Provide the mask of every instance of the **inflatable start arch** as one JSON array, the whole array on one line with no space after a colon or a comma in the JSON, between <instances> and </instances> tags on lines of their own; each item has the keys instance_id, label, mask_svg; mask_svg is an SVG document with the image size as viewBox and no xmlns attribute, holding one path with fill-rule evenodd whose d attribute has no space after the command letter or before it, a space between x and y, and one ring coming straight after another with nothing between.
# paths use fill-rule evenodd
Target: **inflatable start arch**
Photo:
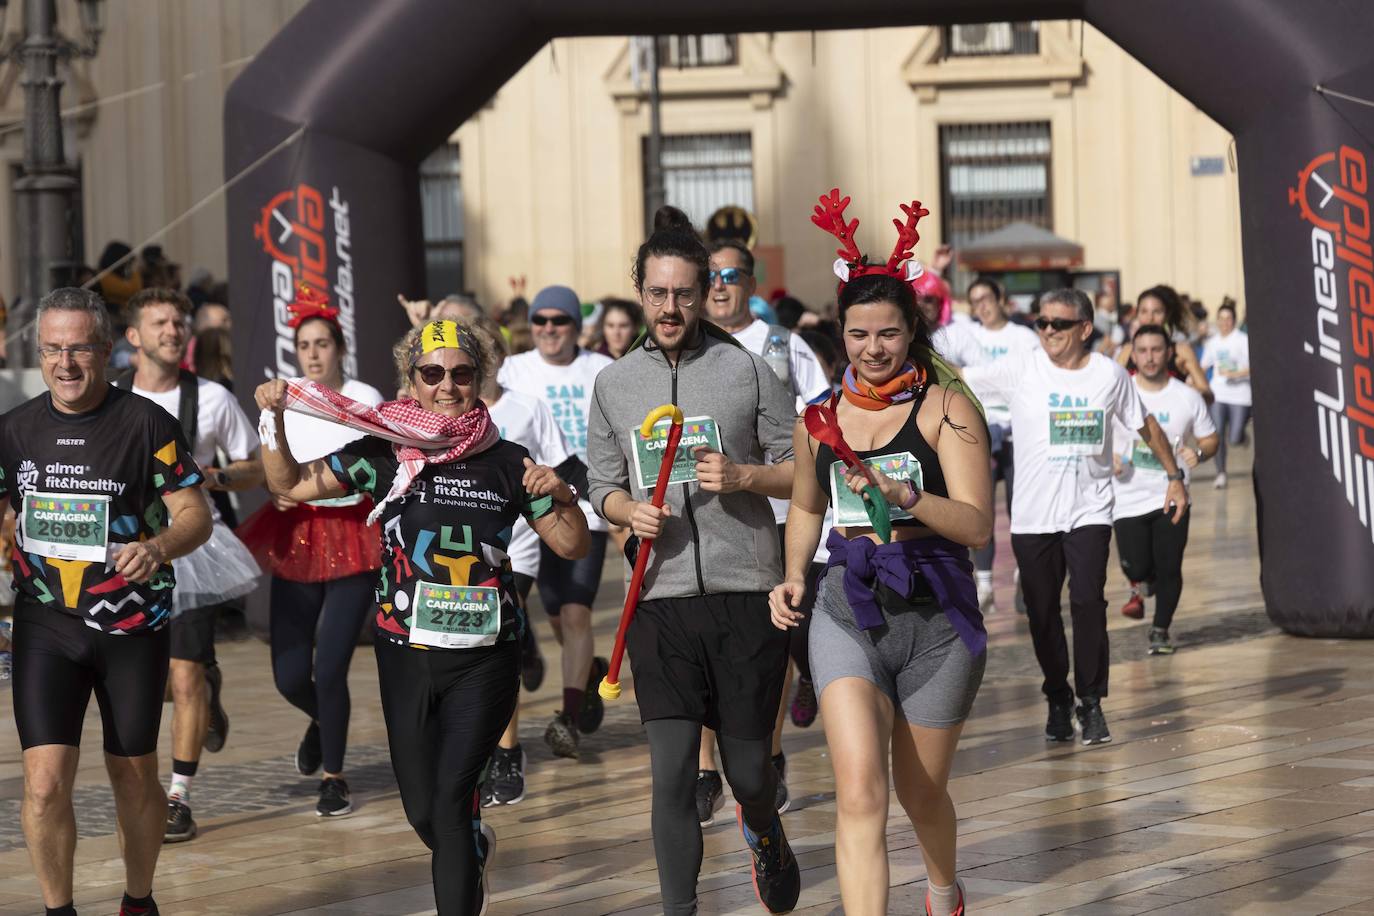
<instances>
[{"instance_id":1,"label":"inflatable start arch","mask_svg":"<svg viewBox=\"0 0 1374 916\"><path fill-rule=\"evenodd\" d=\"M285 310L294 279L332 290L363 376L389 379L389 347L356 343L392 340L404 330L394 294L424 287L417 165L551 38L572 35L813 30L1000 20L1085 19L1110 37L1233 134L1238 152L1247 302L1254 366L1256 473L1263 592L1271 618L1291 633L1374 637L1374 250L1371 246L1369 164L1374 155L1374 108L1358 100L1374 98L1374 17L1366 4L1329 0L1155 0L1149 3L1096 0L703 0L671 5L630 0L387 0L312 0L233 83L225 106L226 170L230 176L263 162L229 192L230 271L240 314L233 341L245 394L265 375L297 372Z\"/></svg>"}]
</instances>

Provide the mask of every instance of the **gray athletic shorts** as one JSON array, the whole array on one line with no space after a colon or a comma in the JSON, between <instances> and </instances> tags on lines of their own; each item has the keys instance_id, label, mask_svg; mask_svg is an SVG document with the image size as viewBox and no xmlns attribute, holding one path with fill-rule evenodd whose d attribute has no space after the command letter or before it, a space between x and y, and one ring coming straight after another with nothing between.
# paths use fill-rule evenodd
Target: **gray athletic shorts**
<instances>
[{"instance_id":1,"label":"gray athletic shorts","mask_svg":"<svg viewBox=\"0 0 1374 916\"><path fill-rule=\"evenodd\" d=\"M950 728L966 720L982 680L987 653L974 658L949 621L945 611L934 603L899 606L895 614L888 607L898 602L879 600L885 625L865 632L857 627L843 588L844 568L834 566L821 581L811 624L809 654L817 696L838 678L859 677L871 682L887 695L909 723L934 728Z\"/></svg>"}]
</instances>

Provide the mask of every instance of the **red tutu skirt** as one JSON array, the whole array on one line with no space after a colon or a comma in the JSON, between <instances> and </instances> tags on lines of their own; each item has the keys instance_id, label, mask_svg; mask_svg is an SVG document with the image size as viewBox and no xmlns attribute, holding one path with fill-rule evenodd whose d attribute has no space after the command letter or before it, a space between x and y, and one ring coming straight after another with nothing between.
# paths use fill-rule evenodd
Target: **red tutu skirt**
<instances>
[{"instance_id":1,"label":"red tutu skirt","mask_svg":"<svg viewBox=\"0 0 1374 916\"><path fill-rule=\"evenodd\" d=\"M300 505L286 511L278 510L270 501L241 524L235 532L253 553L261 566L282 578L299 582L324 582L379 569L381 565L379 527L365 523L371 504L365 503L343 507Z\"/></svg>"}]
</instances>

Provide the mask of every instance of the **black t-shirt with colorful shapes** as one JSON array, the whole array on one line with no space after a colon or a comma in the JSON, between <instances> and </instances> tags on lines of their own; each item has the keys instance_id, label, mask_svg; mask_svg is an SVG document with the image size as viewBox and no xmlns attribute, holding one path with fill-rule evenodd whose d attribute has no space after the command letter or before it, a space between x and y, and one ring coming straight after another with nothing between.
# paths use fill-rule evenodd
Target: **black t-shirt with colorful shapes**
<instances>
[{"instance_id":1,"label":"black t-shirt with colorful shapes","mask_svg":"<svg viewBox=\"0 0 1374 916\"><path fill-rule=\"evenodd\" d=\"M175 580L171 563L165 563L149 581L134 585L115 572L113 558L118 545L150 539L169 524L163 495L202 484L203 478L177 421L159 405L111 386L102 404L85 414L66 414L55 409L47 392L0 416L0 498L7 495L18 517L13 569L18 601L80 617L90 626L112 633L132 633L159 628L170 617Z\"/></svg>"},{"instance_id":2,"label":"black t-shirt with colorful shapes","mask_svg":"<svg viewBox=\"0 0 1374 916\"><path fill-rule=\"evenodd\" d=\"M508 553L514 522L521 516L531 522L552 511L551 497L533 497L523 487L525 447L501 439L494 447L455 462L424 466L405 495L386 505L381 518L383 564L378 576L376 625L380 635L400 644L438 648L463 648L516 638L524 622L518 603ZM381 502L393 484L399 465L390 442L368 435L327 458L335 477L350 493L363 492ZM412 633L418 610L422 616L417 633Z\"/></svg>"}]
</instances>

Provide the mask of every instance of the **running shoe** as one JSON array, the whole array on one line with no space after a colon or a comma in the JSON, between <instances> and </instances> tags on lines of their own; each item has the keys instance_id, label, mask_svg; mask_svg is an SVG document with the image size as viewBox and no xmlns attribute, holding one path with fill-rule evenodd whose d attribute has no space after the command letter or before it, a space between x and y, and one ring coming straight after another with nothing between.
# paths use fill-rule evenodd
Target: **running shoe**
<instances>
[{"instance_id":1,"label":"running shoe","mask_svg":"<svg viewBox=\"0 0 1374 916\"><path fill-rule=\"evenodd\" d=\"M1148 579L1139 584L1141 593L1145 597L1153 597L1155 593L1156 587L1155 581L1152 579Z\"/></svg>"},{"instance_id":2,"label":"running shoe","mask_svg":"<svg viewBox=\"0 0 1374 916\"><path fill-rule=\"evenodd\" d=\"M958 891L958 902L956 907L950 916L965 916L964 889L961 881L956 878L956 884ZM928 891L926 896L925 905L926 916L934 916Z\"/></svg>"},{"instance_id":3,"label":"running shoe","mask_svg":"<svg viewBox=\"0 0 1374 916\"><path fill-rule=\"evenodd\" d=\"M1170 655L1175 652L1175 648L1170 639L1167 628L1150 627L1148 655Z\"/></svg>"},{"instance_id":4,"label":"running shoe","mask_svg":"<svg viewBox=\"0 0 1374 916\"><path fill-rule=\"evenodd\" d=\"M1219 490L1221 489L1225 489L1227 485L1227 477L1225 473L1218 473L1214 481L1214 488Z\"/></svg>"},{"instance_id":5,"label":"running shoe","mask_svg":"<svg viewBox=\"0 0 1374 916\"><path fill-rule=\"evenodd\" d=\"M169 798L164 838L164 843L175 843L188 841L196 837L198 830L196 823L192 816L191 808L179 798Z\"/></svg>"},{"instance_id":6,"label":"running shoe","mask_svg":"<svg viewBox=\"0 0 1374 916\"><path fill-rule=\"evenodd\" d=\"M786 777L786 754L780 753L771 757L771 762L777 774L775 801L775 807L778 814L785 813L790 805L790 800Z\"/></svg>"},{"instance_id":7,"label":"running shoe","mask_svg":"<svg viewBox=\"0 0 1374 916\"><path fill-rule=\"evenodd\" d=\"M1091 746L1109 743L1112 739L1098 699L1082 698L1077 711L1077 717L1081 734L1081 742L1083 746Z\"/></svg>"},{"instance_id":8,"label":"running shoe","mask_svg":"<svg viewBox=\"0 0 1374 916\"><path fill-rule=\"evenodd\" d=\"M707 827L714 823L714 816L724 805L723 784L720 774L714 770L699 770L696 785L696 803L700 826Z\"/></svg>"},{"instance_id":9,"label":"running shoe","mask_svg":"<svg viewBox=\"0 0 1374 916\"><path fill-rule=\"evenodd\" d=\"M295 757L295 765L298 772L303 776L310 776L319 770L322 764L322 749L318 722L312 720L298 746Z\"/></svg>"},{"instance_id":10,"label":"running shoe","mask_svg":"<svg viewBox=\"0 0 1374 916\"><path fill-rule=\"evenodd\" d=\"M780 818L775 817L768 831L761 835L755 835L743 820L742 806L737 804L737 822L752 854L751 867L754 887L759 900L770 913L787 913L795 907L800 893L800 877L799 866L786 839Z\"/></svg>"},{"instance_id":11,"label":"running shoe","mask_svg":"<svg viewBox=\"0 0 1374 916\"><path fill-rule=\"evenodd\" d=\"M599 692L600 683L609 671L609 663L607 659L594 656L584 694L582 706L578 713L577 726L580 733L591 734L598 730L604 718L605 706Z\"/></svg>"},{"instance_id":12,"label":"running shoe","mask_svg":"<svg viewBox=\"0 0 1374 916\"><path fill-rule=\"evenodd\" d=\"M527 692L537 691L542 684L546 673L545 661L539 649L532 625L527 618L524 634L521 640L521 679L523 688Z\"/></svg>"},{"instance_id":13,"label":"running shoe","mask_svg":"<svg viewBox=\"0 0 1374 916\"><path fill-rule=\"evenodd\" d=\"M139 905L129 902L127 893L126 891L125 898L121 903L119 912L119 916L160 916L160 912L155 901L150 898L146 905Z\"/></svg>"},{"instance_id":14,"label":"running shoe","mask_svg":"<svg viewBox=\"0 0 1374 916\"><path fill-rule=\"evenodd\" d=\"M477 905L473 908L477 916L483 916L487 913L491 895L489 881L496 843L496 836L494 830L484 821L479 824L477 843L481 874L477 890L478 896Z\"/></svg>"},{"instance_id":15,"label":"running shoe","mask_svg":"<svg viewBox=\"0 0 1374 916\"><path fill-rule=\"evenodd\" d=\"M1072 741L1074 736L1073 704L1071 700L1060 702L1050 700L1047 720L1045 728L1045 736L1048 741L1063 742Z\"/></svg>"},{"instance_id":16,"label":"running shoe","mask_svg":"<svg viewBox=\"0 0 1374 916\"><path fill-rule=\"evenodd\" d=\"M994 590L991 580L984 581L980 580L977 583L977 596L980 613L987 616L997 613Z\"/></svg>"},{"instance_id":17,"label":"running shoe","mask_svg":"<svg viewBox=\"0 0 1374 916\"><path fill-rule=\"evenodd\" d=\"M796 727L803 728L810 727L815 721L818 711L818 703L813 683L811 679L799 676L796 690L790 708L790 714L791 720Z\"/></svg>"},{"instance_id":18,"label":"running shoe","mask_svg":"<svg viewBox=\"0 0 1374 916\"><path fill-rule=\"evenodd\" d=\"M491 781L488 778L479 783L479 801L480 807L485 808L495 807L498 804L494 798Z\"/></svg>"},{"instance_id":19,"label":"running shoe","mask_svg":"<svg viewBox=\"0 0 1374 916\"><path fill-rule=\"evenodd\" d=\"M580 740L578 726L567 713L559 711L546 729L544 737L546 742L555 756L574 759L578 757Z\"/></svg>"},{"instance_id":20,"label":"running shoe","mask_svg":"<svg viewBox=\"0 0 1374 916\"><path fill-rule=\"evenodd\" d=\"M1121 614L1126 617L1138 620L1143 618L1145 610L1143 598L1136 583L1132 583L1130 596L1121 609Z\"/></svg>"},{"instance_id":21,"label":"running shoe","mask_svg":"<svg viewBox=\"0 0 1374 916\"><path fill-rule=\"evenodd\" d=\"M347 783L340 777L326 777L320 782L319 798L316 808L316 816L327 817L337 817L351 813L352 809L350 792Z\"/></svg>"},{"instance_id":22,"label":"running shoe","mask_svg":"<svg viewBox=\"0 0 1374 916\"><path fill-rule=\"evenodd\" d=\"M229 718L221 703L222 673L217 663L212 662L206 665L205 674L209 692L209 723L203 746L208 752L219 752L224 747L229 731Z\"/></svg>"},{"instance_id":23,"label":"running shoe","mask_svg":"<svg viewBox=\"0 0 1374 916\"><path fill-rule=\"evenodd\" d=\"M493 805L514 805L522 801L525 795L525 782L524 771L527 761L523 748L518 746L511 749L498 747L494 753L488 778L485 785L490 787Z\"/></svg>"}]
</instances>

